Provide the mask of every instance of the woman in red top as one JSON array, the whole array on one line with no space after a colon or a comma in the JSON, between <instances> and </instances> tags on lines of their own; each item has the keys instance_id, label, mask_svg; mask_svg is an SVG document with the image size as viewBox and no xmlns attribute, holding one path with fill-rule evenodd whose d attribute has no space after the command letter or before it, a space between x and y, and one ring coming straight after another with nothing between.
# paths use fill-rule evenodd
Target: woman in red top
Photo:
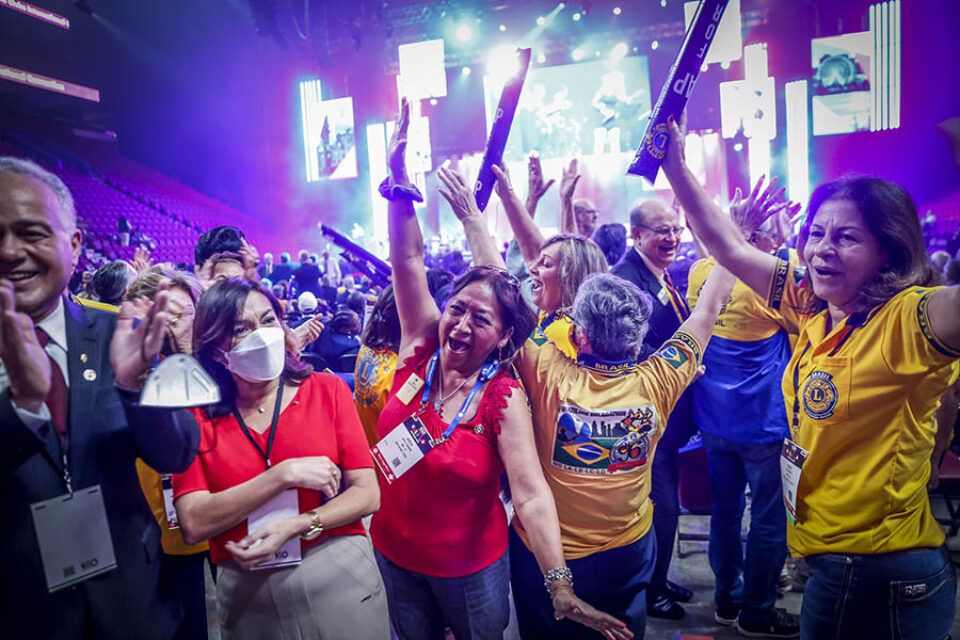
<instances>
[{"instance_id":1,"label":"woman in red top","mask_svg":"<svg viewBox=\"0 0 960 640\"><path fill-rule=\"evenodd\" d=\"M380 188L389 204L389 236L394 290L402 332L397 371L390 396L377 424L380 441L373 450L382 469L383 508L373 518L371 533L387 591L392 622L401 640L442 639L447 625L458 639L501 638L509 618L506 514L499 499L500 479L506 469L516 510L534 529L530 539L558 618L566 616L598 630L605 638L631 638L623 623L590 607L574 595L571 575L564 562L555 504L538 462L525 392L509 371L510 362L535 325L535 316L522 298L517 280L503 271L487 268L471 269L457 280L442 315L430 296L425 272L422 237L411 200L420 196L407 179L404 156L410 104L404 99L389 151L391 178Z\"/></svg>"},{"instance_id":2,"label":"woman in red top","mask_svg":"<svg viewBox=\"0 0 960 640\"><path fill-rule=\"evenodd\" d=\"M280 636L322 638L390 638L384 590L361 519L378 508L379 493L366 441L347 386L336 376L315 373L295 356L293 334L282 324L279 303L262 284L230 278L214 284L199 301L194 328L194 355L220 386L221 402L194 412L201 431L200 453L187 472L173 476L175 505L185 541L192 543L209 538L212 559L220 568L217 592L221 634L226 638L271 638Z\"/></svg>"}]
</instances>

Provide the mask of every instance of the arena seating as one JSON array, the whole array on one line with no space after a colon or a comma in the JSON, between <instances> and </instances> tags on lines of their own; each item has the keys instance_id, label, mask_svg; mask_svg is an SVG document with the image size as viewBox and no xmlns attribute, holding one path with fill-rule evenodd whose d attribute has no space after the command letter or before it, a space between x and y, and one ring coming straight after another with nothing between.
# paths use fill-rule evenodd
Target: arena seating
<instances>
[{"instance_id":1,"label":"arena seating","mask_svg":"<svg viewBox=\"0 0 960 640\"><path fill-rule=\"evenodd\" d=\"M114 143L76 137L64 128L47 128L42 133L5 130L0 140L0 154L30 158L60 176L71 191L75 200L79 226L84 234L84 250L78 269L85 270L115 259L132 259L136 248L140 246L150 250L154 261L193 263L193 248L200 233L219 224L233 224L248 229L255 226L247 215L200 193L165 175L122 156ZM122 215L132 227L129 246L121 246L117 225Z\"/></svg>"}]
</instances>

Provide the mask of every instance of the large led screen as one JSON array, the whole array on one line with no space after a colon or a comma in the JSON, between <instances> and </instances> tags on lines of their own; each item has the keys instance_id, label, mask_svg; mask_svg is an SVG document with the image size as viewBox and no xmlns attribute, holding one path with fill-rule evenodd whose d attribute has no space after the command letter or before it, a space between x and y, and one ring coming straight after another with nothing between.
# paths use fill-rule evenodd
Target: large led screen
<instances>
[{"instance_id":1,"label":"large led screen","mask_svg":"<svg viewBox=\"0 0 960 640\"><path fill-rule=\"evenodd\" d=\"M319 81L306 81L301 84L301 107L305 160L306 176L307 182L316 182L325 179L357 178L357 166L352 97L329 100L321 100Z\"/></svg>"},{"instance_id":2,"label":"large led screen","mask_svg":"<svg viewBox=\"0 0 960 640\"><path fill-rule=\"evenodd\" d=\"M870 31L866 31L824 38L819 38L811 40L811 54L813 71L811 84L813 125L813 135L838 134L870 129L870 60L873 48Z\"/></svg>"},{"instance_id":3,"label":"large led screen","mask_svg":"<svg viewBox=\"0 0 960 640\"><path fill-rule=\"evenodd\" d=\"M645 56L630 56L615 62L607 60L531 69L528 73L504 154L504 161L510 162L523 160L530 152L537 151L542 158L563 158L575 156L632 153L640 144L651 109L648 62ZM488 128L499 99L500 88L488 77L484 81L485 103Z\"/></svg>"}]
</instances>

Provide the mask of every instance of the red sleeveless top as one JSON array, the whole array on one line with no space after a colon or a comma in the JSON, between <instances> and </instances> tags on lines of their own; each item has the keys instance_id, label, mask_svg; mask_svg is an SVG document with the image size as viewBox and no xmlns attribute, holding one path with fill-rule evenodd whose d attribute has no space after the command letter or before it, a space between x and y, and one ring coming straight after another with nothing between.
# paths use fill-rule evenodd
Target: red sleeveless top
<instances>
[{"instance_id":1,"label":"red sleeveless top","mask_svg":"<svg viewBox=\"0 0 960 640\"><path fill-rule=\"evenodd\" d=\"M499 498L500 479L505 470L497 449L502 411L519 381L508 372L501 371L486 385L475 417L468 422L461 422L447 441L437 446L421 461L389 486L380 473L381 505L371 522L370 532L375 548L397 565L409 570L437 577L462 577L487 567L504 555L507 544L507 524L505 511ZM390 394L376 426L380 439L420 408L421 391L406 405L395 395L414 372L424 379L427 363L438 347L434 339L416 349L397 371ZM432 436L438 438L448 426L429 403L420 418ZM478 425L484 426L481 434L475 432Z\"/></svg>"}]
</instances>

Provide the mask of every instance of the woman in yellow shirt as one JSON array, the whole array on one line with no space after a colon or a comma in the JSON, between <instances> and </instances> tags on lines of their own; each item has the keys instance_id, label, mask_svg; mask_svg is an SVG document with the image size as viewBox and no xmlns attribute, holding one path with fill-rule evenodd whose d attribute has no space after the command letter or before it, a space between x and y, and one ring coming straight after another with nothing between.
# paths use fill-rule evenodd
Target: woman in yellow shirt
<instances>
[{"instance_id":1,"label":"woman in yellow shirt","mask_svg":"<svg viewBox=\"0 0 960 640\"><path fill-rule=\"evenodd\" d=\"M849 177L822 184L812 195L798 239L798 249L805 271L752 247L706 195L684 162L681 128L670 119L671 142L663 168L695 232L715 258L800 328L799 340L784 375L783 388L792 441L784 442L784 499L789 513L788 544L794 556L806 557L811 576L805 590L800 620L801 638L945 638L949 635L955 607L956 583L954 568L943 546L944 533L931 514L926 488L936 431L934 416L941 396L956 378L960 351L960 287L934 287L915 205L901 186L876 177Z\"/></svg>"}]
</instances>

